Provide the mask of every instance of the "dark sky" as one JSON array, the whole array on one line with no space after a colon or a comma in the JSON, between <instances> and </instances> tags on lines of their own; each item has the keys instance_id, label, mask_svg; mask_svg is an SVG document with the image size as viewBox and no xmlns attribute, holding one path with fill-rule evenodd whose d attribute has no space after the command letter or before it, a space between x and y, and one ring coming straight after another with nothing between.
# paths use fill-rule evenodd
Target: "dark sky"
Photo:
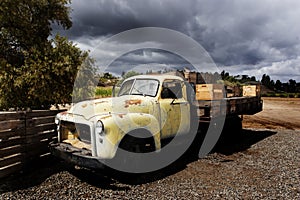
<instances>
[{"instance_id":1,"label":"dark sky","mask_svg":"<svg viewBox=\"0 0 300 200\"><path fill-rule=\"evenodd\" d=\"M175 0L92 0L84 1L74 0L71 4L73 27L66 32L55 28L55 32L59 32L78 44L81 49L93 51L100 42L123 31L143 27L162 27L178 31L190 37L199 43L210 55L220 70L228 71L232 74L242 74L255 75L259 80L265 72L275 80L287 81L292 78L300 82L300 0L288 0L284 1L274 0L187 0L183 1ZM125 55L123 59L119 59L117 63L123 66L134 64L141 65L146 61L160 67L182 65L182 59L178 59L178 64L172 55L164 52L147 50ZM106 51L101 51L96 54L96 59L104 59L114 54L108 47ZM119 44L120 48L124 46Z\"/></svg>"}]
</instances>

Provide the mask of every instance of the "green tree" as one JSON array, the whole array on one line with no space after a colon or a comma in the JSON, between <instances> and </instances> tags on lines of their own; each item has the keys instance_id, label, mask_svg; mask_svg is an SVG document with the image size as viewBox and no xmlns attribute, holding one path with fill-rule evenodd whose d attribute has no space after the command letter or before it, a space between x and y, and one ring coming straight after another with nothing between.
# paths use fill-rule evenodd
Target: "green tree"
<instances>
[{"instance_id":1,"label":"green tree","mask_svg":"<svg viewBox=\"0 0 300 200\"><path fill-rule=\"evenodd\" d=\"M288 81L288 92L294 93L295 91L296 93L296 86L297 84L295 80L291 79Z\"/></svg>"},{"instance_id":2,"label":"green tree","mask_svg":"<svg viewBox=\"0 0 300 200\"><path fill-rule=\"evenodd\" d=\"M48 38L52 31L51 24L55 22L59 25L66 29L70 28L72 25L69 15L70 8L66 6L71 1L67 0L12 0L1 0L0 5L0 25L1 29L0 36L1 49L0 58L5 58L10 64L17 65L15 64L22 65L24 61L24 51L30 52L33 49L39 49L43 50L45 46L49 45Z\"/></svg>"},{"instance_id":3,"label":"green tree","mask_svg":"<svg viewBox=\"0 0 300 200\"><path fill-rule=\"evenodd\" d=\"M13 0L1 0L0 5L0 69L0 109L15 108L32 108L36 109L47 108L52 104L66 103L71 101L74 82L78 71L82 65L92 73L93 71L93 61L89 58L88 53L82 51L64 37L56 36L52 39L48 39L51 34L51 24L56 23L66 29L70 28L72 24L68 14L70 10L68 6L69 0ZM92 75L85 73L83 76L81 72L81 76L89 79Z\"/></svg>"},{"instance_id":4,"label":"green tree","mask_svg":"<svg viewBox=\"0 0 300 200\"><path fill-rule=\"evenodd\" d=\"M283 86L280 80L276 80L275 84L275 88L277 91L281 91L283 88Z\"/></svg>"},{"instance_id":5,"label":"green tree","mask_svg":"<svg viewBox=\"0 0 300 200\"><path fill-rule=\"evenodd\" d=\"M271 87L271 79L269 75L263 74L261 81L262 85L263 85L269 88Z\"/></svg>"},{"instance_id":6,"label":"green tree","mask_svg":"<svg viewBox=\"0 0 300 200\"><path fill-rule=\"evenodd\" d=\"M252 81L256 82L256 77L255 76L251 76L250 81Z\"/></svg>"}]
</instances>

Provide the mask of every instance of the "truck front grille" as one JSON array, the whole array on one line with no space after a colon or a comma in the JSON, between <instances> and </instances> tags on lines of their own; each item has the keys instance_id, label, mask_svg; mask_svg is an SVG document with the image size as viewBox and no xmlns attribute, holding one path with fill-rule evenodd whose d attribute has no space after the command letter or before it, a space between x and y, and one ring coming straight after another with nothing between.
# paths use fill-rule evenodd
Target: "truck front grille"
<instances>
[{"instance_id":1,"label":"truck front grille","mask_svg":"<svg viewBox=\"0 0 300 200\"><path fill-rule=\"evenodd\" d=\"M76 123L63 121L62 120L61 125L62 133L66 133L70 134L70 133L74 135L74 137L76 137L81 141L90 144L91 142L91 135L90 126L85 124Z\"/></svg>"}]
</instances>

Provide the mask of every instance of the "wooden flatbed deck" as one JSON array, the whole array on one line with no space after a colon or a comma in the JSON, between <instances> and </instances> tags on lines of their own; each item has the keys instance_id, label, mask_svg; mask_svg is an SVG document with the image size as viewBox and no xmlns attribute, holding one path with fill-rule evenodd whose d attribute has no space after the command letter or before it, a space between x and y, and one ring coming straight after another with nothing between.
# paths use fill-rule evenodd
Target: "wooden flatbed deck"
<instances>
[{"instance_id":1,"label":"wooden flatbed deck","mask_svg":"<svg viewBox=\"0 0 300 200\"><path fill-rule=\"evenodd\" d=\"M255 97L236 97L226 98L218 100L199 100L194 102L194 106L198 107L198 116L199 117L201 121L209 121L211 118L216 117L223 115L226 115L227 117L231 116L244 115L252 115L262 111L262 107L263 103L261 99L261 97L253 96Z\"/></svg>"}]
</instances>

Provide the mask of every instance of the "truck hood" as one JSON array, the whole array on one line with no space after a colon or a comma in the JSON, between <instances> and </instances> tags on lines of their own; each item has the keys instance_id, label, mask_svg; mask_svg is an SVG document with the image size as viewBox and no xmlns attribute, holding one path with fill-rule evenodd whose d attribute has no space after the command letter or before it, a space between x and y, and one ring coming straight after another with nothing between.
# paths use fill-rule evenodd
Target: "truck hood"
<instances>
[{"instance_id":1,"label":"truck hood","mask_svg":"<svg viewBox=\"0 0 300 200\"><path fill-rule=\"evenodd\" d=\"M106 98L99 99L80 102L74 105L67 113L73 115L81 116L88 120L95 116L97 116L118 113L137 113L135 112L142 113L153 113L153 107L154 97L145 96L129 95L125 95L120 97Z\"/></svg>"}]
</instances>

